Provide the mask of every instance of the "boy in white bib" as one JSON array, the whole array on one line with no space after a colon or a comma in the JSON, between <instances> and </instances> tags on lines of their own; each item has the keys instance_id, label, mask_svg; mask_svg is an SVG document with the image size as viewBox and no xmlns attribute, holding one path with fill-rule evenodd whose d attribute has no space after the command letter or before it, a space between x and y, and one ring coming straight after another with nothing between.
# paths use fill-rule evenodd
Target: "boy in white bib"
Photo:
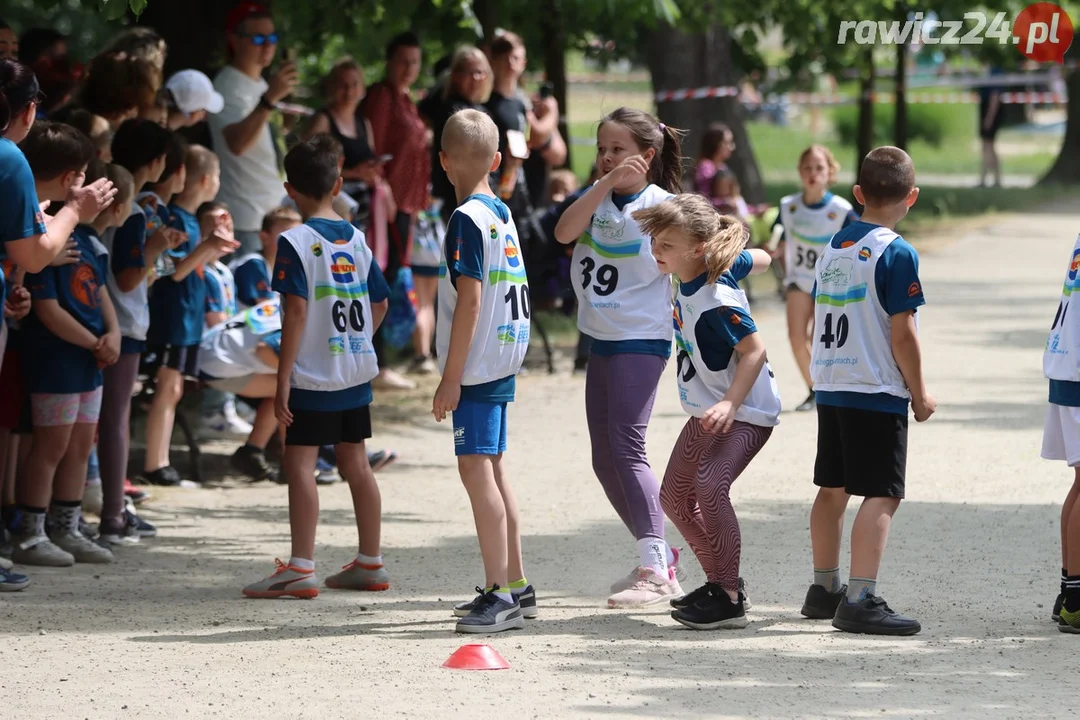
<instances>
[{"instance_id":1,"label":"boy in white bib","mask_svg":"<svg viewBox=\"0 0 1080 720\"><path fill-rule=\"evenodd\" d=\"M891 520L905 494L908 416L909 403L917 422L927 421L937 407L923 380L916 312L925 302L918 274L918 255L893 229L918 198L911 158L897 147L883 147L873 150L863 161L853 195L866 208L861 220L838 232L825 246L816 268L814 339L811 365L818 417L818 440L813 482L820 488L810 516L815 578L807 593L801 614L815 619L832 619L834 627L848 632L906 636L921 631L918 621L895 613L874 591ZM852 530L850 580L845 587L839 582L839 555L844 513L851 495L864 497Z\"/></svg>"},{"instance_id":2,"label":"boy in white bib","mask_svg":"<svg viewBox=\"0 0 1080 720\"><path fill-rule=\"evenodd\" d=\"M516 229L508 208L492 193L487 177L500 166L499 135L493 120L477 110L461 110L447 121L441 139L441 163L456 191L458 206L448 221L444 266L440 271L436 341L442 380L433 398L433 416L440 422L452 413L453 435L460 476L471 500L484 567L486 586L474 600L455 606L458 633L489 633L524 627L524 617L536 617L536 595L524 576L517 503L501 464L507 445L507 404L515 398L515 378L528 348L531 309L528 283Z\"/></svg>"},{"instance_id":3,"label":"boy in white bib","mask_svg":"<svg viewBox=\"0 0 1080 720\"><path fill-rule=\"evenodd\" d=\"M1065 500L1061 515L1062 559L1060 591L1053 606L1052 619L1059 623L1059 631L1080 634L1080 392L1080 313L1070 308L1073 296L1080 287L1080 236L1072 249L1059 304L1053 320L1043 358L1044 375L1049 379L1049 402L1043 436L1042 457L1049 460L1065 461L1074 471L1074 480Z\"/></svg>"},{"instance_id":4,"label":"boy in white bib","mask_svg":"<svg viewBox=\"0 0 1080 720\"><path fill-rule=\"evenodd\" d=\"M333 212L333 199L341 190L340 164L343 148L331 136L319 135L293 148L285 158L286 189L306 221L280 236L271 288L282 295L282 333L275 402L276 417L286 427L283 469L289 487L292 554L288 565L278 560L276 573L243 589L246 597L315 597L319 593L313 554L319 509L315 472L320 445L332 444L351 491L358 526L359 552L343 571L326 579L327 587L362 590L387 590L390 582L381 559L381 497L365 451L365 440L371 436L371 381L378 372L371 336L386 314L389 290L362 233Z\"/></svg>"}]
</instances>

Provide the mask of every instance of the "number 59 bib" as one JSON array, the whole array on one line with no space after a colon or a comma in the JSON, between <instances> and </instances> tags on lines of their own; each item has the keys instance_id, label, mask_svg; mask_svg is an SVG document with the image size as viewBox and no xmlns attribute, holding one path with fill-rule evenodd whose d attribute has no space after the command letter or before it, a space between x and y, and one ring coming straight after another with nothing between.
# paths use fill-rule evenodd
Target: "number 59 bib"
<instances>
[{"instance_id":1,"label":"number 59 bib","mask_svg":"<svg viewBox=\"0 0 1080 720\"><path fill-rule=\"evenodd\" d=\"M782 198L780 206L780 219L785 231L785 259L786 275L785 284L795 284L802 292L812 293L817 264L829 241L843 226L848 213L852 210L851 205L844 199L834 195L830 197L819 207L809 207L803 201L801 192Z\"/></svg>"},{"instance_id":2,"label":"number 59 bib","mask_svg":"<svg viewBox=\"0 0 1080 720\"><path fill-rule=\"evenodd\" d=\"M671 285L668 276L660 272L651 251L651 238L644 237L631 215L634 211L654 206L669 198L671 194L654 185L649 185L640 195L620 210L607 195L594 215L590 228L577 242L572 259L572 279L578 303L578 325L580 330L594 339L609 341L636 339L672 340L673 334L671 319Z\"/></svg>"}]
</instances>

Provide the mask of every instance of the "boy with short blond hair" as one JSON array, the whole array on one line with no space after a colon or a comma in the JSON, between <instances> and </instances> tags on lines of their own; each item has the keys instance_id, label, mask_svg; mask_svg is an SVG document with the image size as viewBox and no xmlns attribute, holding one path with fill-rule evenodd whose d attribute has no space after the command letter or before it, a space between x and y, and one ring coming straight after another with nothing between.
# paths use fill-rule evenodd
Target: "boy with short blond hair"
<instances>
[{"instance_id":1,"label":"boy with short blond hair","mask_svg":"<svg viewBox=\"0 0 1080 720\"><path fill-rule=\"evenodd\" d=\"M507 446L507 404L515 399L515 377L528 350L530 305L527 279L515 225L507 206L492 193L488 175L500 166L499 133L491 118L476 110L461 110L449 119L442 134L440 161L454 187L459 205L450 218L446 236L445 263L440 270L437 323L438 357L442 379L433 399L433 415L440 423L451 412L459 475L470 497L486 576L486 586L474 600L455 606L458 633L489 633L524 627L524 618L537 616L535 593L524 576L517 503L502 467L502 456Z\"/></svg>"},{"instance_id":2,"label":"boy with short blond hair","mask_svg":"<svg viewBox=\"0 0 1080 720\"><path fill-rule=\"evenodd\" d=\"M922 630L919 621L894 612L876 592L877 577L892 518L905 494L908 417L909 403L917 422L925 422L935 411L936 403L924 384L916 312L925 302L918 272L918 253L893 230L918 197L911 157L898 147L880 147L866 155L853 196L866 208L860 220L835 233L816 264L815 313L811 369L818 413L818 441L813 483L820 487L810 517L815 582L810 586L801 613L809 618L831 619L834 627L847 632L886 635L912 635ZM864 497L852 529L850 581L845 587L839 581L839 555L845 509L852 494Z\"/></svg>"},{"instance_id":3,"label":"boy with short blond hair","mask_svg":"<svg viewBox=\"0 0 1080 720\"><path fill-rule=\"evenodd\" d=\"M301 215L293 208L282 206L269 211L264 217L259 235L261 243L261 252L246 254L229 263L235 281L238 304L241 310L255 305L274 296L271 284L270 270L275 262L278 250L278 238L287 231L303 223Z\"/></svg>"}]
</instances>

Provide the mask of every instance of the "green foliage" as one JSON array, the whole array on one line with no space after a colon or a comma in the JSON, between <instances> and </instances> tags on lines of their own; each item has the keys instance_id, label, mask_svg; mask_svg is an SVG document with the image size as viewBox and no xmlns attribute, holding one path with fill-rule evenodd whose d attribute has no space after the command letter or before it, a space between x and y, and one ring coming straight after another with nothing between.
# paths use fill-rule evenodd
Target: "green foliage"
<instances>
[{"instance_id":1,"label":"green foliage","mask_svg":"<svg viewBox=\"0 0 1080 720\"><path fill-rule=\"evenodd\" d=\"M911 104L907 108L908 138L911 142L920 140L934 147L941 147L945 142L963 139L970 135L971 113L960 113L953 105ZM847 146L855 146L858 129L858 108L854 105L835 107L832 112L835 132L840 143ZM874 109L874 135L876 143L890 142L894 136L895 105L891 103L876 103Z\"/></svg>"}]
</instances>

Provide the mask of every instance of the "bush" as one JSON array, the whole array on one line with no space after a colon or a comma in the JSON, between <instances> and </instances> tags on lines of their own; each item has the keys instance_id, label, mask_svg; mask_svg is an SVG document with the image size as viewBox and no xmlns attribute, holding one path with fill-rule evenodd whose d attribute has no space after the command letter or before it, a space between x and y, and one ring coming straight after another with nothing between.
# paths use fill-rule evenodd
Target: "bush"
<instances>
[{"instance_id":1,"label":"bush","mask_svg":"<svg viewBox=\"0 0 1080 720\"><path fill-rule=\"evenodd\" d=\"M908 142L920 140L934 147L940 147L946 142L966 139L974 134L976 123L976 106L953 104L909 104L907 108L908 114ZM839 106L833 110L834 129L841 144L853 146L857 143L858 127L858 106ZM874 144L891 143L894 136L895 105L891 103L877 103L874 107Z\"/></svg>"}]
</instances>

